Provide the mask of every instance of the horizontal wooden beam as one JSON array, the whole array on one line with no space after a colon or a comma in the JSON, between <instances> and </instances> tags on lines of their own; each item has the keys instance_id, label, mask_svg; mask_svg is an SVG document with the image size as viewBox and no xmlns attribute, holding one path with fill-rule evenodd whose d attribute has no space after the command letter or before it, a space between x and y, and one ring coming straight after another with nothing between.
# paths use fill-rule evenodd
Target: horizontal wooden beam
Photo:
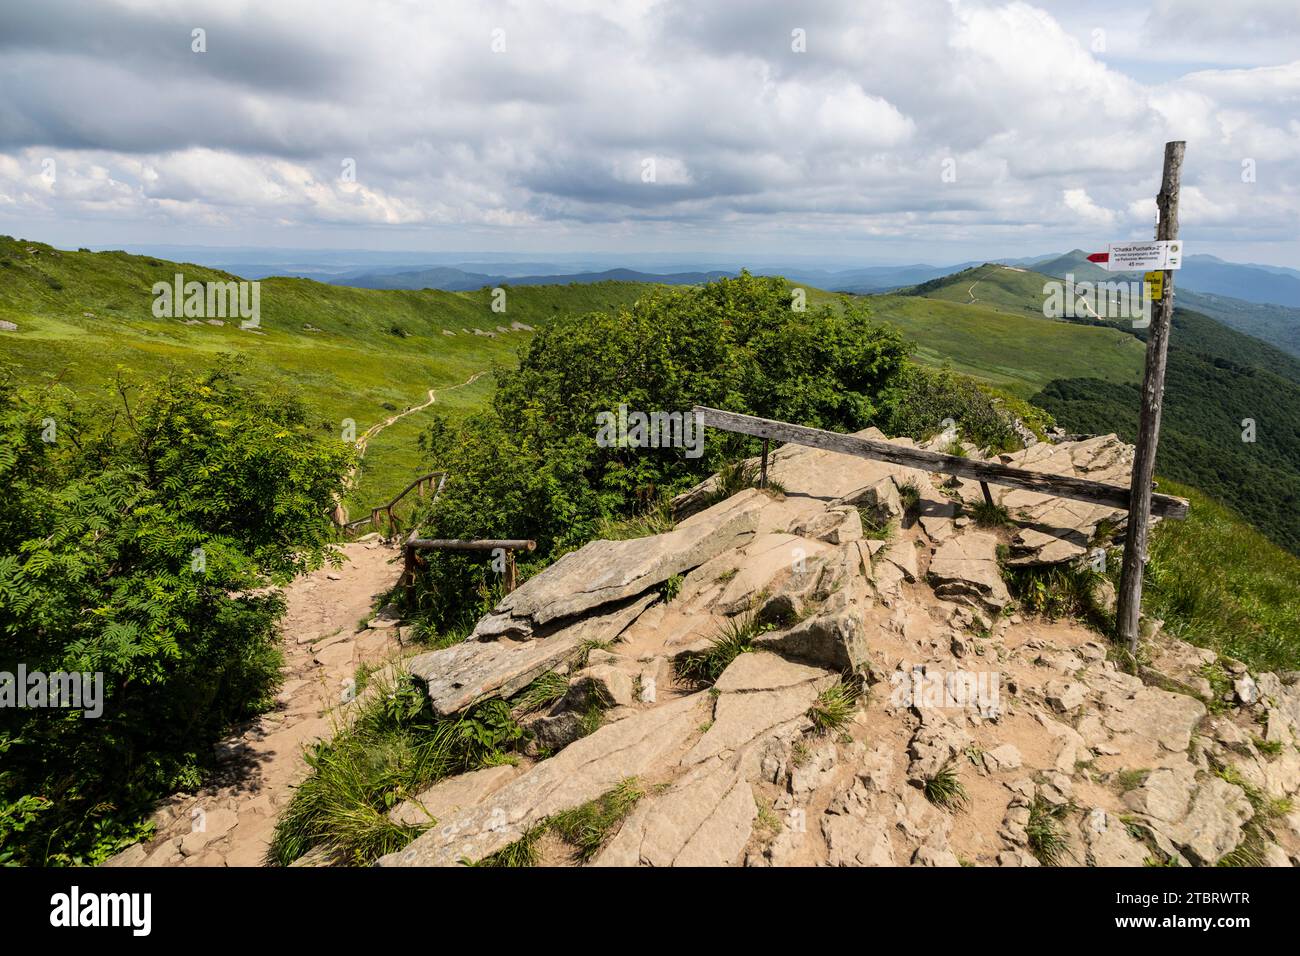
<instances>
[{"instance_id":1,"label":"horizontal wooden beam","mask_svg":"<svg viewBox=\"0 0 1300 956\"><path fill-rule=\"evenodd\" d=\"M470 551L489 551L499 549L508 551L521 550L533 551L536 547L536 541L527 539L475 540L453 539L429 539L411 538L406 543L407 548L418 550L440 549Z\"/></svg>"},{"instance_id":2,"label":"horizontal wooden beam","mask_svg":"<svg viewBox=\"0 0 1300 956\"><path fill-rule=\"evenodd\" d=\"M1068 476L1046 474L996 463L979 461L906 446L700 406L695 406L694 413L708 426L765 439L793 443L942 474L948 474L983 482L1014 487L1044 495L1083 501L1128 511L1130 488ZM1164 518L1182 519L1188 514L1189 504L1186 499L1153 493L1151 514Z\"/></svg>"}]
</instances>

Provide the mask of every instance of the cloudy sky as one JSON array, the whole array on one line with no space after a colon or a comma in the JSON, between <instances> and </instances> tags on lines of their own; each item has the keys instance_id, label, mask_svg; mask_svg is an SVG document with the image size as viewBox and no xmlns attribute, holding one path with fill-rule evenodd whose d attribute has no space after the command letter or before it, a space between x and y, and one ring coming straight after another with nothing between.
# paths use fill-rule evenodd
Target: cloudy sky
<instances>
[{"instance_id":1,"label":"cloudy sky","mask_svg":"<svg viewBox=\"0 0 1300 956\"><path fill-rule=\"evenodd\" d=\"M702 0L364 0L100 0L0 0L0 231L66 246L114 247L145 243L523 252L658 251L825 257L826 261L932 262L1031 254L1151 235L1164 141L1188 140L1181 218L1190 252L1300 267L1300 5L1293 0L1135 0L1124 2L885 0L706 2Z\"/></svg>"}]
</instances>

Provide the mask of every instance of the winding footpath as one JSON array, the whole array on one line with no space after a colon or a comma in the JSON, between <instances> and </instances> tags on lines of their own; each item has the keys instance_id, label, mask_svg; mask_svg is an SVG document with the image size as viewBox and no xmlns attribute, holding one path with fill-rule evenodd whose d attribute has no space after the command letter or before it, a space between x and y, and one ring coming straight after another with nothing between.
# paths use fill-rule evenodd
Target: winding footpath
<instances>
[{"instance_id":1,"label":"winding footpath","mask_svg":"<svg viewBox=\"0 0 1300 956\"><path fill-rule=\"evenodd\" d=\"M484 370L475 373L462 383L441 389L430 388L427 392L427 400L418 405L412 406L373 425L356 439L357 457L356 461L345 477L344 482L345 494L354 487L356 476L366 453L368 442L394 423L411 414L427 409L436 402L439 392L443 393L469 386L488 373Z\"/></svg>"},{"instance_id":2,"label":"winding footpath","mask_svg":"<svg viewBox=\"0 0 1300 956\"><path fill-rule=\"evenodd\" d=\"M394 621L371 617L375 601L396 583L401 573L400 553L375 537L341 546L346 561L341 569L325 568L298 578L284 590L288 609L281 628L285 678L273 708L238 729L216 745L217 769L209 783L195 793L177 793L160 804L153 817L156 833L148 842L134 845L105 864L112 866L262 866L277 818L308 771L302 752L315 741L331 738L346 715L353 697L357 667L395 661L401 653L401 630Z\"/></svg>"}]
</instances>

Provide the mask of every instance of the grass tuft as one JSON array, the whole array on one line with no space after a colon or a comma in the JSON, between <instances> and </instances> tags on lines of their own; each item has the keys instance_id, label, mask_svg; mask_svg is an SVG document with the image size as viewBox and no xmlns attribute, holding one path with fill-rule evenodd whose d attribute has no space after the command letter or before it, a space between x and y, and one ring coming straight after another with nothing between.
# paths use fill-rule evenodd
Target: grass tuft
<instances>
[{"instance_id":1,"label":"grass tuft","mask_svg":"<svg viewBox=\"0 0 1300 956\"><path fill-rule=\"evenodd\" d=\"M1031 852L1045 866L1057 866L1068 846L1064 831L1063 819L1069 811L1069 805L1054 805L1049 803L1040 795L1036 795L1030 807L1030 817L1026 827Z\"/></svg>"},{"instance_id":2,"label":"grass tuft","mask_svg":"<svg viewBox=\"0 0 1300 956\"><path fill-rule=\"evenodd\" d=\"M853 679L839 681L822 692L809 710L808 715L818 733L827 733L839 729L846 725L852 717L861 692L860 682Z\"/></svg>"},{"instance_id":3,"label":"grass tuft","mask_svg":"<svg viewBox=\"0 0 1300 956\"><path fill-rule=\"evenodd\" d=\"M740 654L750 650L754 638L762 631L762 627L752 614L743 614L729 619L721 628L720 633L712 639L707 649L683 655L675 666L678 679L702 686L711 686Z\"/></svg>"},{"instance_id":4,"label":"grass tuft","mask_svg":"<svg viewBox=\"0 0 1300 956\"><path fill-rule=\"evenodd\" d=\"M548 822L548 827L573 848L581 861L586 862L592 859L614 834L621 823L645 794L635 778L628 778L597 799L553 816Z\"/></svg>"},{"instance_id":5,"label":"grass tuft","mask_svg":"<svg viewBox=\"0 0 1300 956\"><path fill-rule=\"evenodd\" d=\"M598 524L594 535L595 539L614 540L624 540L640 538L670 532L675 526L668 500L660 499L640 514L624 518L604 518Z\"/></svg>"},{"instance_id":6,"label":"grass tuft","mask_svg":"<svg viewBox=\"0 0 1300 956\"><path fill-rule=\"evenodd\" d=\"M1065 565L1008 569L1005 573L1009 591L1024 611L1053 619L1064 617L1093 618L1097 613L1093 595L1103 576L1087 563L1076 566Z\"/></svg>"},{"instance_id":7,"label":"grass tuft","mask_svg":"<svg viewBox=\"0 0 1300 956\"><path fill-rule=\"evenodd\" d=\"M545 824L528 829L522 837L492 854L476 862L462 860L463 865L492 868L523 868L536 866L540 861L540 849L538 845L546 830Z\"/></svg>"},{"instance_id":8,"label":"grass tuft","mask_svg":"<svg viewBox=\"0 0 1300 956\"><path fill-rule=\"evenodd\" d=\"M977 526L984 528L1010 527L1014 525L1006 508L1000 505L990 503L981 499L974 502L966 502L965 507Z\"/></svg>"},{"instance_id":9,"label":"grass tuft","mask_svg":"<svg viewBox=\"0 0 1300 956\"><path fill-rule=\"evenodd\" d=\"M312 772L295 791L293 799L279 818L267 854L267 864L286 866L320 844L336 847L346 861L360 866L403 847L422 831L422 827L396 824L387 817L389 809L444 777L501 762L523 736L503 701L488 701L453 719L434 716L422 685L410 677L380 687L350 723L304 756Z\"/></svg>"},{"instance_id":10,"label":"grass tuft","mask_svg":"<svg viewBox=\"0 0 1300 956\"><path fill-rule=\"evenodd\" d=\"M956 771L951 764L943 766L934 776L927 779L924 786L924 794L931 803L943 809L951 811L963 811L969 806L969 796Z\"/></svg>"},{"instance_id":11,"label":"grass tuft","mask_svg":"<svg viewBox=\"0 0 1300 956\"><path fill-rule=\"evenodd\" d=\"M564 696L569 686L568 678L553 671L547 671L535 679L512 699L512 710L518 717L539 711Z\"/></svg>"}]
</instances>

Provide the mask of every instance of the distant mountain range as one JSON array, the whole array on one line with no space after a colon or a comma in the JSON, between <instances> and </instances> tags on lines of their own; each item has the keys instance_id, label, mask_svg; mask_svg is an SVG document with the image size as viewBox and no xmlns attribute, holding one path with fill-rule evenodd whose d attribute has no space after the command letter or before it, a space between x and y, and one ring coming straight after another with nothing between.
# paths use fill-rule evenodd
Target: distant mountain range
<instances>
[{"instance_id":1,"label":"distant mountain range","mask_svg":"<svg viewBox=\"0 0 1300 956\"><path fill-rule=\"evenodd\" d=\"M737 270L698 270L666 273L648 272L626 268L554 274L528 274L512 271L476 272L462 266L433 266L416 270L399 267L359 270L325 278L330 284L379 289L436 289L446 291L473 291L487 286L584 284L605 281L634 281L674 285L691 285L737 275ZM840 271L793 268L751 268L751 272L762 275L781 275L793 281L818 288L857 294L867 294L895 290L949 274L977 263L962 263L955 265L912 264L899 266L879 266Z\"/></svg>"},{"instance_id":2,"label":"distant mountain range","mask_svg":"<svg viewBox=\"0 0 1300 956\"><path fill-rule=\"evenodd\" d=\"M184 262L196 262L253 279L281 276L308 278L334 285L370 289L429 289L445 291L474 291L485 287L589 284L612 280L686 286L737 274L739 265L704 256L692 263L687 256L588 253L559 256L554 260L512 258L508 253L474 252L446 253L390 252L367 250L292 250L171 246L140 248L136 251ZM1209 254L1189 254L1175 280L1179 303L1300 357L1300 271L1283 267L1229 262ZM755 274L784 276L794 282L829 291L868 295L908 288L982 264L982 260L942 264L919 263L823 269L796 258L788 263L749 265ZM1120 274L1110 273L1087 261L1084 249L996 261L1058 277L1073 274L1077 280L1115 278Z\"/></svg>"},{"instance_id":3,"label":"distant mountain range","mask_svg":"<svg viewBox=\"0 0 1300 956\"><path fill-rule=\"evenodd\" d=\"M735 274L721 271L655 274L620 268L602 271L567 274L510 276L469 272L455 267L433 267L414 271L380 272L372 271L329 278L330 284L372 289L432 289L446 291L473 291L485 287L587 284L607 281L640 282L670 285L693 285L705 283Z\"/></svg>"}]
</instances>

